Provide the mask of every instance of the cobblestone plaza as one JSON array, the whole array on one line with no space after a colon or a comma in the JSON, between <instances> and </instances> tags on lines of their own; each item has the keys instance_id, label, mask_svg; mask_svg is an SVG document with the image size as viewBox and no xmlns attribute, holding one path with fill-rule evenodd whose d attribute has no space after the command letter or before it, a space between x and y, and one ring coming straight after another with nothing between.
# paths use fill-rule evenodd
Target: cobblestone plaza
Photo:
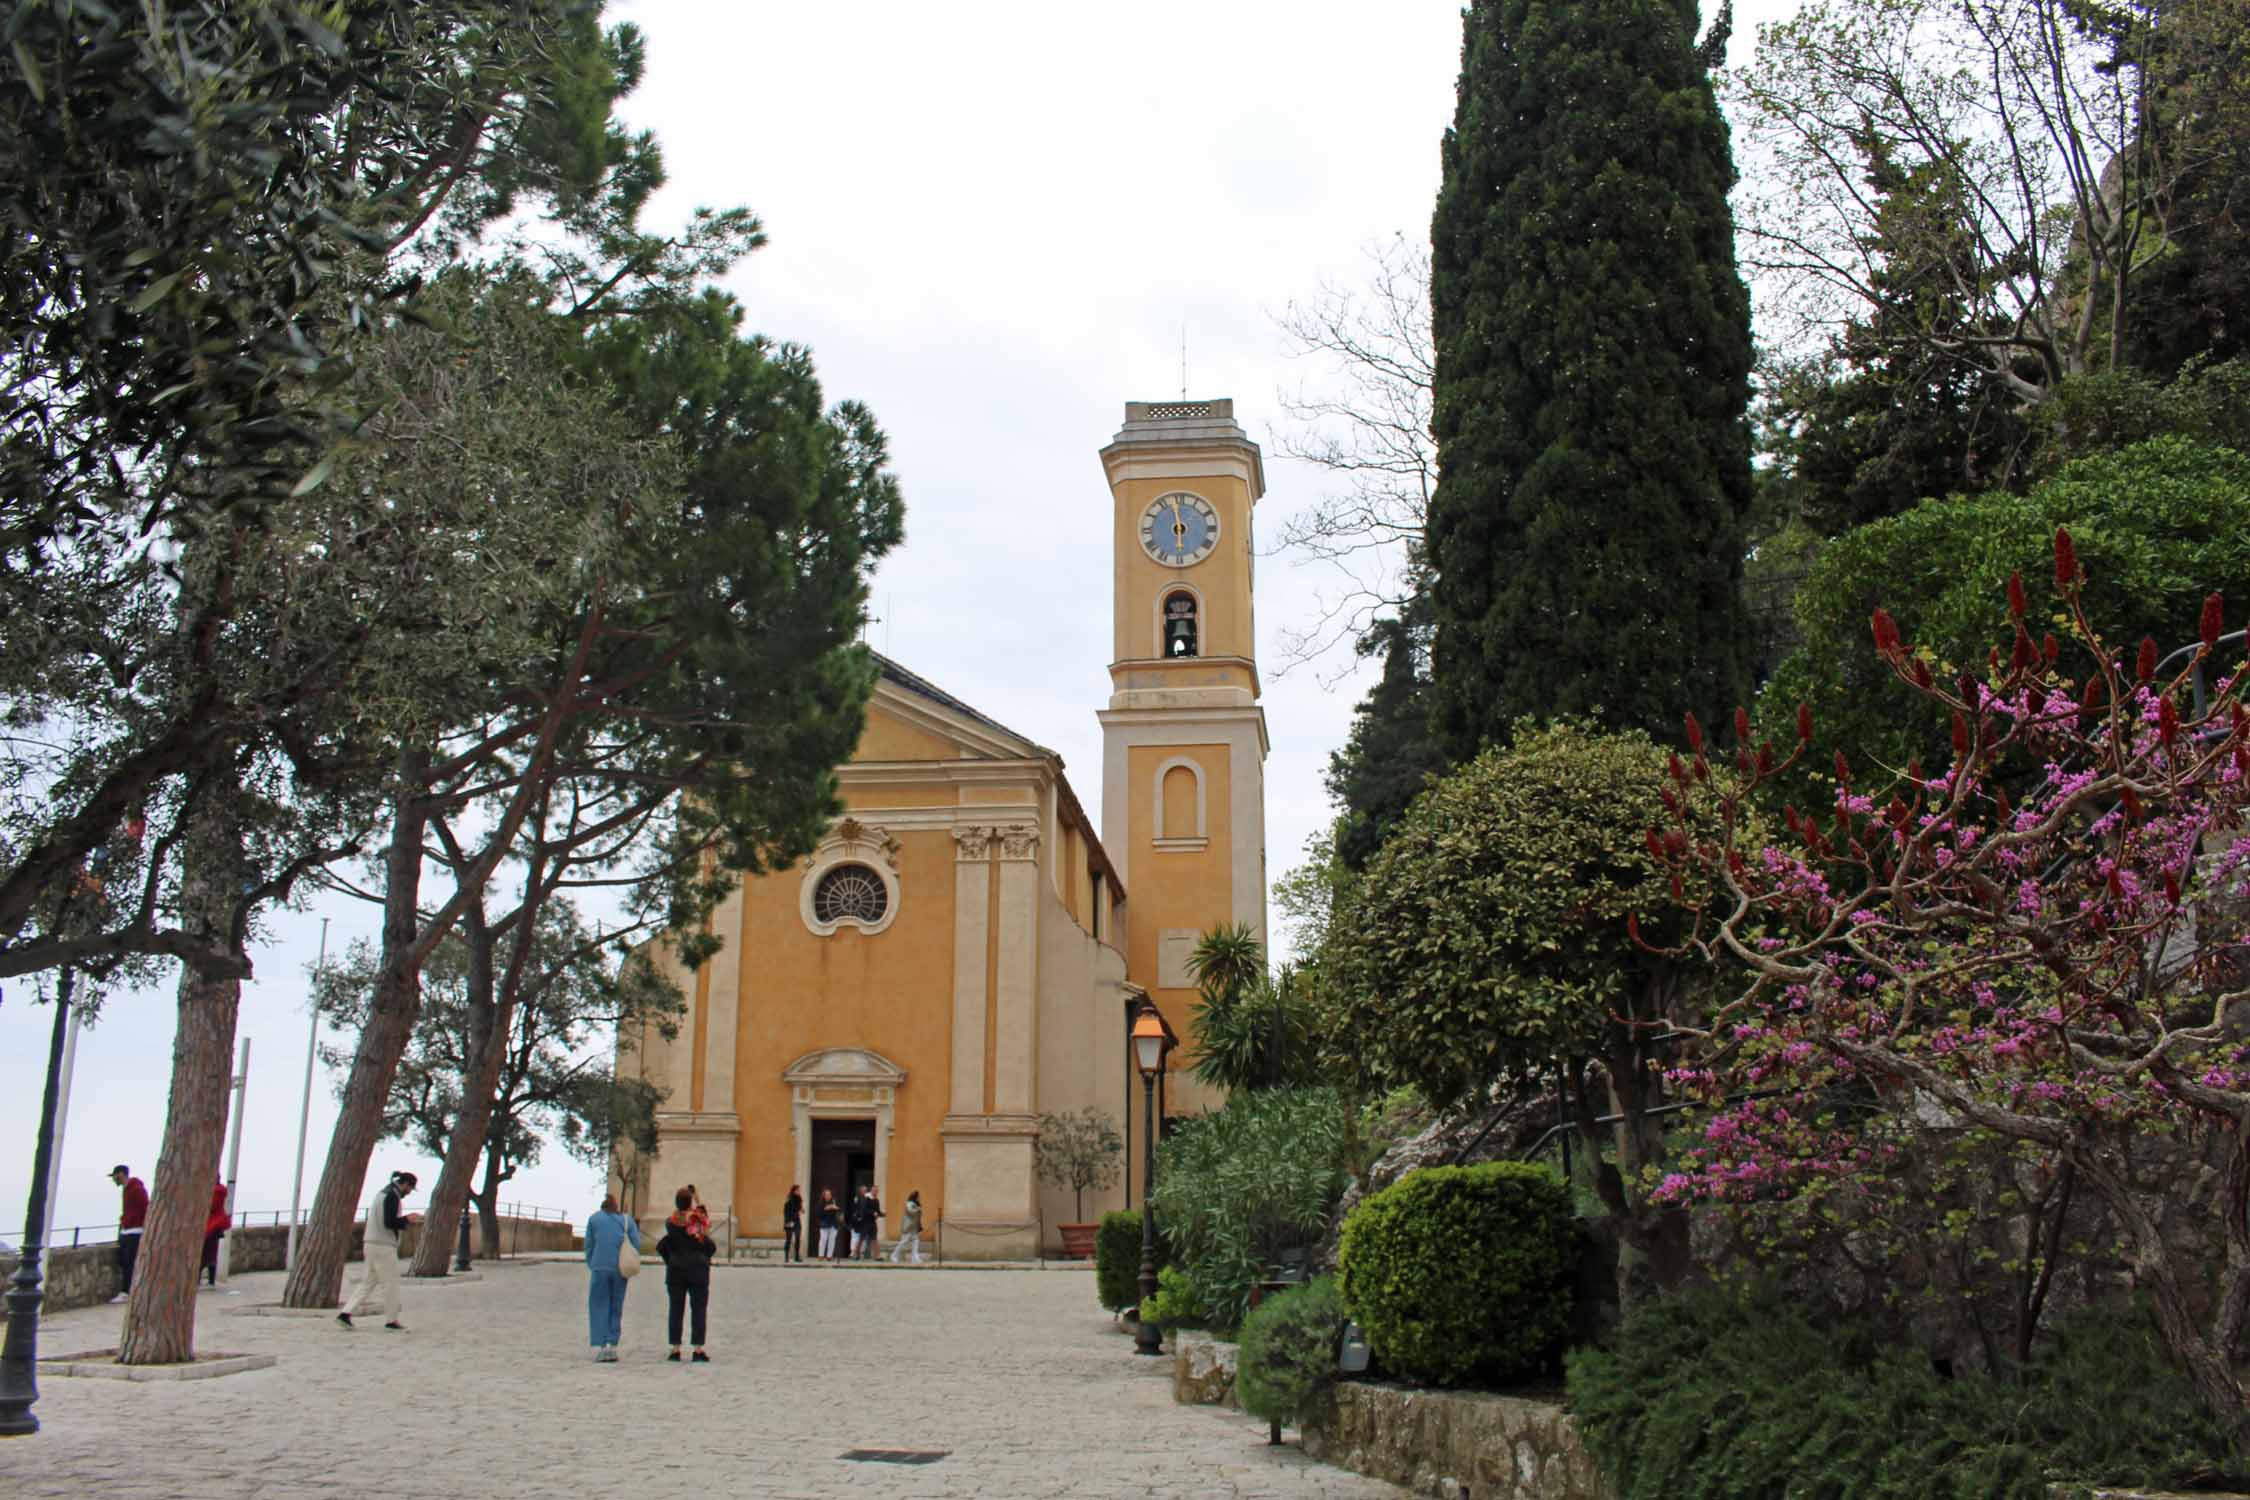
<instances>
[{"instance_id":1,"label":"cobblestone plaza","mask_svg":"<svg viewBox=\"0 0 2250 1500\"><path fill-rule=\"evenodd\" d=\"M0 1443L0 1494L16 1500L93 1496L205 1500L422 1493L549 1495L652 1493L770 1497L1376 1497L1404 1492L1265 1444L1264 1425L1235 1413L1173 1404L1169 1360L1140 1359L1094 1304L1091 1277L1080 1271L737 1267L713 1273L709 1366L667 1364L660 1272L631 1285L620 1364L594 1365L585 1344L585 1273L573 1263L484 1266L481 1281L407 1288L403 1334L366 1321L348 1334L328 1318L235 1315L280 1296L280 1274L249 1275L200 1301L199 1351L278 1355L275 1367L209 1380L147 1382L43 1377L39 1435ZM120 1306L61 1313L42 1324L41 1354L52 1356L115 1345ZM852 1449L944 1451L923 1465L843 1460Z\"/></svg>"}]
</instances>

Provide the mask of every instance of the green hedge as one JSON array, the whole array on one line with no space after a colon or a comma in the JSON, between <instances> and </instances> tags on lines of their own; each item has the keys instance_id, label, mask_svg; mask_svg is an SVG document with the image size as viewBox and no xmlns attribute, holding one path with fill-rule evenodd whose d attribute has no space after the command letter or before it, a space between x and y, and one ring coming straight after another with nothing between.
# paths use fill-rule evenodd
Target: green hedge
<instances>
[{"instance_id":1,"label":"green hedge","mask_svg":"<svg viewBox=\"0 0 2250 1500\"><path fill-rule=\"evenodd\" d=\"M1552 1168L1522 1162L1492 1162L1468 1168L1424 1168L1361 1203L1346 1221L1338 1259L1342 1298L1377 1358L1394 1373L1443 1384L1502 1382L1532 1373L1555 1356L1570 1329L1578 1239L1568 1187Z\"/></svg>"},{"instance_id":2,"label":"green hedge","mask_svg":"<svg viewBox=\"0 0 2250 1500\"><path fill-rule=\"evenodd\" d=\"M1235 1392L1242 1409L1263 1420L1300 1427L1317 1413L1335 1376L1339 1335L1347 1318L1342 1298L1331 1278L1322 1277L1298 1288L1267 1297L1243 1320Z\"/></svg>"},{"instance_id":3,"label":"green hedge","mask_svg":"<svg viewBox=\"0 0 2250 1500\"><path fill-rule=\"evenodd\" d=\"M1135 1308L1140 1298L1138 1281L1142 1246L1142 1214L1136 1211L1111 1211L1100 1220L1096 1245L1096 1280L1098 1297L1103 1308L1116 1313ZM1155 1263L1160 1272L1169 1262L1169 1247L1160 1233L1155 1240Z\"/></svg>"},{"instance_id":4,"label":"green hedge","mask_svg":"<svg viewBox=\"0 0 2250 1500\"><path fill-rule=\"evenodd\" d=\"M1855 1328L1816 1328L1784 1305L1739 1303L1715 1292L1694 1292L1644 1304L1622 1325L1612 1350L1578 1350L1568 1366L1571 1404L1580 1431L1622 1500L1778 1500L1828 1496L1879 1500L2046 1500L2055 1481L2156 1488L2234 1486L2250 1481L2250 1465L2227 1458L2225 1435L2166 1362L2147 1317L2122 1309L2069 1319L2020 1381L1975 1376L1941 1380L1920 1354Z\"/></svg>"}]
</instances>

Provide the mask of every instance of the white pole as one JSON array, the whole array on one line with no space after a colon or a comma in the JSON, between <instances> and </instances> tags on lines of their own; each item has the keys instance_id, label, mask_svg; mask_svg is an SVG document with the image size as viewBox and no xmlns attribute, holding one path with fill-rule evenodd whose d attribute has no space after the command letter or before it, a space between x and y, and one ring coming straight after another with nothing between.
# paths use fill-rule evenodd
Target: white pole
<instances>
[{"instance_id":1,"label":"white pole","mask_svg":"<svg viewBox=\"0 0 2250 1500\"><path fill-rule=\"evenodd\" d=\"M76 1049L81 1028L80 1010L72 1004L58 1080L55 1121L47 1201L47 1211L42 1240L51 1252L54 1247L54 1229L58 1206L59 1190Z\"/></svg>"},{"instance_id":2,"label":"white pole","mask_svg":"<svg viewBox=\"0 0 2250 1500\"><path fill-rule=\"evenodd\" d=\"M242 1041L239 1069L234 1080L234 1114L229 1151L226 1187L229 1214L240 1212L237 1191L239 1160L251 1050L251 1038L245 1037ZM231 1232L223 1236L217 1266L217 1280L223 1283L228 1280L235 1237Z\"/></svg>"},{"instance_id":3,"label":"white pole","mask_svg":"<svg viewBox=\"0 0 2250 1500\"><path fill-rule=\"evenodd\" d=\"M317 988L325 969L325 950L330 918L322 917L319 953L315 971L315 993L310 1007L311 1015L307 1044L305 1073L290 1211L290 1219L285 1252L285 1270L293 1270L299 1231L299 1210L312 1088L319 1021Z\"/></svg>"}]
</instances>

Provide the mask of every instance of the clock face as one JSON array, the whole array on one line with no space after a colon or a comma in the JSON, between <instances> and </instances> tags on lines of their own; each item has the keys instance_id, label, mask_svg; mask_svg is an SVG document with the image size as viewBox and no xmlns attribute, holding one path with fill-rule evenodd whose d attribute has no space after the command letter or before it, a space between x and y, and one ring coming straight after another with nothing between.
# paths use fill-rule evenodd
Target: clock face
<instances>
[{"instance_id":1,"label":"clock face","mask_svg":"<svg viewBox=\"0 0 2250 1500\"><path fill-rule=\"evenodd\" d=\"M1171 567L1185 567L1199 562L1212 553L1219 538L1219 519L1213 506L1204 498L1183 491L1160 496L1145 510L1141 523L1141 540L1145 550L1155 560Z\"/></svg>"}]
</instances>

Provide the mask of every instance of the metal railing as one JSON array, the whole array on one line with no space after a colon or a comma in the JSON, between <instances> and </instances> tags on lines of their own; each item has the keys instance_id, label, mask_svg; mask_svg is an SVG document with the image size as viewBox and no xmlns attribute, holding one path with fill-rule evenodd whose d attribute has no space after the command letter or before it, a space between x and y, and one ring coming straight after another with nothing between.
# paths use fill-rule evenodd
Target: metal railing
<instances>
[{"instance_id":1,"label":"metal railing","mask_svg":"<svg viewBox=\"0 0 2250 1500\"><path fill-rule=\"evenodd\" d=\"M55 1228L44 1248L54 1250L117 1242L119 1225L114 1221L104 1224L92 1224ZM501 1203L496 1208L500 1220L569 1222L570 1216L567 1211L520 1203ZM264 1226L286 1226L293 1220L287 1210L250 1211L232 1216L232 1228L241 1229ZM295 1222L301 1225L309 1222L310 1209L295 1214ZM364 1222L363 1214L355 1216L353 1223Z\"/></svg>"}]
</instances>

